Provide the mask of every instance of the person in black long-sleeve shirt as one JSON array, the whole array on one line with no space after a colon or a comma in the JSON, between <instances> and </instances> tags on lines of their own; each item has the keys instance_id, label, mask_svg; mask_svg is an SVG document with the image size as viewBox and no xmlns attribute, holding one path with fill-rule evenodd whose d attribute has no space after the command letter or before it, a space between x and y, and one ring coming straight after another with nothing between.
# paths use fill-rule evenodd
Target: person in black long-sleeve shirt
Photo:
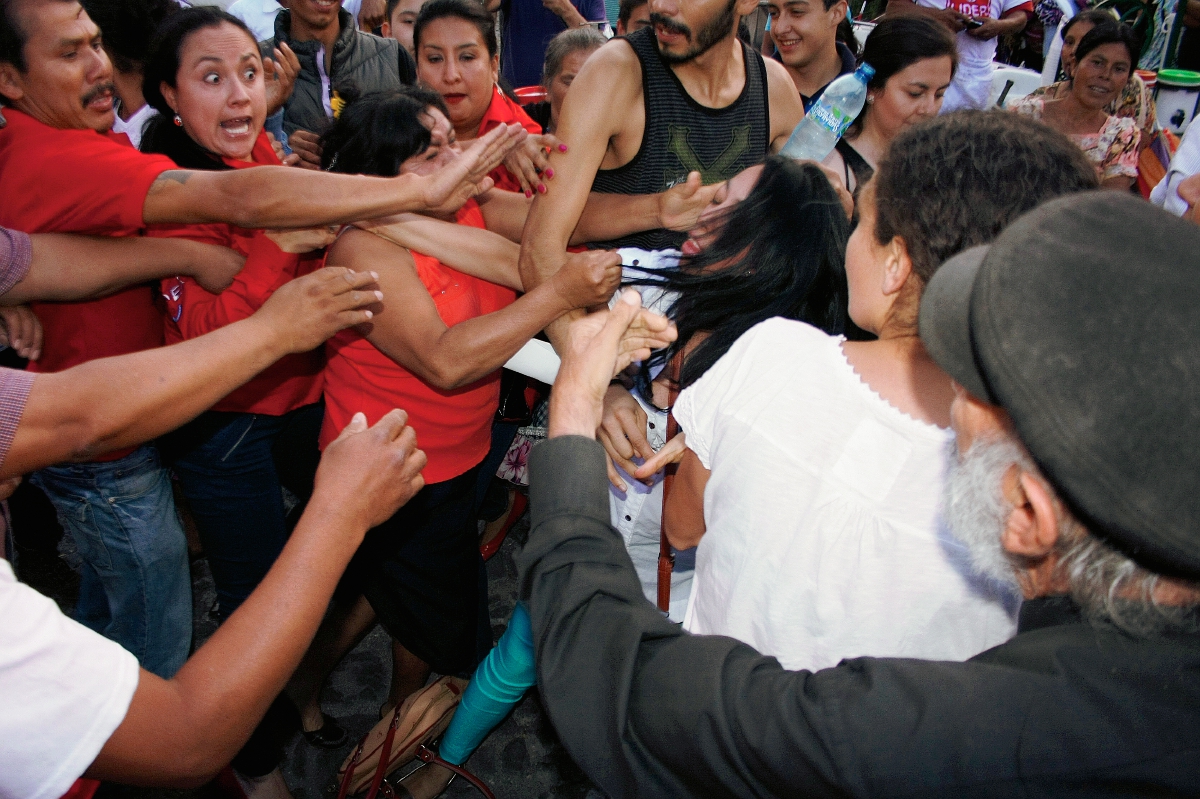
<instances>
[{"instance_id":1,"label":"person in black long-sleeve shirt","mask_svg":"<svg viewBox=\"0 0 1200 799\"><path fill-rule=\"evenodd\" d=\"M1200 289L1200 229L1131 198L1091 192L1053 201L1019 219L992 244L958 254L933 275L920 307L920 332L927 349L956 382L953 419L959 442L946 501L949 520L986 574L1016 583L1026 596L1017 637L964 663L858 658L819 672L791 672L734 639L687 635L646 601L620 537L609 525L604 454L594 437L621 333L634 313L636 298L573 324L551 404L550 439L531 452L532 530L521 559L521 595L531 611L542 701L569 752L607 796L1024 796L1197 795L1200 791L1200 498L1193 485L1200 466L1198 411L1200 328L1193 306Z\"/></svg>"}]
</instances>

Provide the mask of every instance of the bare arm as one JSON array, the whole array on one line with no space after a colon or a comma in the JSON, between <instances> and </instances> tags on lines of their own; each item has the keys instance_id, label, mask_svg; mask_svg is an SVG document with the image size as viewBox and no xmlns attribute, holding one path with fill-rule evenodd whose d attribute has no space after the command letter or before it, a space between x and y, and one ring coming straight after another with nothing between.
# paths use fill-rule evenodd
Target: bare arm
<instances>
[{"instance_id":1,"label":"bare arm","mask_svg":"<svg viewBox=\"0 0 1200 799\"><path fill-rule=\"evenodd\" d=\"M188 661L172 680L163 680L143 670L128 712L86 774L92 777L146 785L200 785L212 777L244 743L305 652L325 612L336 583L369 528L387 519L421 488L425 455L416 448L416 436L402 411L392 411L370 430L359 415L324 452L309 505L272 569L247 600Z\"/></svg>"},{"instance_id":2,"label":"bare arm","mask_svg":"<svg viewBox=\"0 0 1200 799\"><path fill-rule=\"evenodd\" d=\"M586 62L565 99L556 133L562 141L569 142L568 152L552 152L549 159L556 175L545 193L535 198L523 235L520 265L522 280L526 286L535 287L552 276L565 262L566 248L588 199L594 176L604 160L611 140L617 135L628 115L613 113L612 109L640 108L641 96L640 66L631 48L625 42L612 42L594 53ZM558 346L565 331L557 324L547 330Z\"/></svg>"},{"instance_id":3,"label":"bare arm","mask_svg":"<svg viewBox=\"0 0 1200 799\"><path fill-rule=\"evenodd\" d=\"M519 245L492 231L457 224L414 213L408 213L360 223L356 225L404 248L429 255L460 272L519 291L524 291L518 269Z\"/></svg>"},{"instance_id":4,"label":"bare arm","mask_svg":"<svg viewBox=\"0 0 1200 799\"><path fill-rule=\"evenodd\" d=\"M227 287L244 264L244 259L232 250L222 247L182 240L164 240L141 238L86 237L63 234L32 235L33 259L28 275L0 299L0 305L15 305L32 301L73 301L100 297L131 285L176 275L193 276L207 290L217 292Z\"/></svg>"},{"instance_id":5,"label":"bare arm","mask_svg":"<svg viewBox=\"0 0 1200 799\"><path fill-rule=\"evenodd\" d=\"M773 59L763 59L767 69L768 101L770 105L771 139L770 150L777 153L787 141L794 129L804 117L804 106L794 82L781 64Z\"/></svg>"},{"instance_id":6,"label":"bare arm","mask_svg":"<svg viewBox=\"0 0 1200 799\"><path fill-rule=\"evenodd\" d=\"M703 509L704 490L711 473L701 463L699 459L690 449L684 453L663 509L663 524L671 544L678 549L686 549L697 545L706 531Z\"/></svg>"},{"instance_id":7,"label":"bare arm","mask_svg":"<svg viewBox=\"0 0 1200 799\"><path fill-rule=\"evenodd\" d=\"M391 243L364 232L353 231L343 236L330 252L329 262L355 269L373 268L378 272L380 289L387 295L404 299L390 314L386 305L365 328L361 328L372 343L396 362L437 388L451 389L472 383L498 369L547 323L573 308L587 306L611 295L620 279L620 261L614 254L599 252L574 255L579 268L571 268L521 297L506 308L447 327L419 277L408 252Z\"/></svg>"},{"instance_id":8,"label":"bare arm","mask_svg":"<svg viewBox=\"0 0 1200 799\"><path fill-rule=\"evenodd\" d=\"M679 231L689 230L695 225L704 209L710 204L719 184L703 187L699 172L690 173L687 181L658 194L630 195L589 192L583 209L568 242L572 246L615 239L634 233L661 228ZM478 199L489 230L499 234L514 242L521 242L532 202L518 193L493 189Z\"/></svg>"},{"instance_id":9,"label":"bare arm","mask_svg":"<svg viewBox=\"0 0 1200 799\"><path fill-rule=\"evenodd\" d=\"M310 351L338 331L371 318L364 308L378 298L370 289L374 277L338 269L324 269L283 285L253 316L194 339L166 347L91 361L58 373L39 374L33 384L11 448L0 469L0 480L68 460L90 460L100 453L144 442L186 423L285 354Z\"/></svg>"},{"instance_id":10,"label":"bare arm","mask_svg":"<svg viewBox=\"0 0 1200 799\"><path fill-rule=\"evenodd\" d=\"M505 154L528 135L520 126L501 125L474 142L460 157L430 176L403 175L387 178L309 172L286 167L263 166L253 169L216 172L166 171L152 184L144 203L143 217L146 224L224 222L250 228L271 227L285 228L349 222L396 213L459 207L468 198L492 185L487 173L501 162Z\"/></svg>"}]
</instances>

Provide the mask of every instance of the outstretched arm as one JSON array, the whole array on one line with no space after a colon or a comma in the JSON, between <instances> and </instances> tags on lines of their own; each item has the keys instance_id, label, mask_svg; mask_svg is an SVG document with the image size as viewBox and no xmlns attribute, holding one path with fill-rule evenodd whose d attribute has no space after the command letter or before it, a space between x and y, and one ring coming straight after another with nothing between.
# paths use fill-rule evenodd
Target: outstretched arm
<instances>
[{"instance_id":1,"label":"outstretched arm","mask_svg":"<svg viewBox=\"0 0 1200 799\"><path fill-rule=\"evenodd\" d=\"M87 776L143 785L200 785L212 777L240 749L308 648L339 578L369 528L385 521L424 485L420 472L426 462L403 411L392 411L369 430L361 413L323 453L309 505L273 567L248 599L184 665L172 680L164 680L143 670L127 714L88 771Z\"/></svg>"},{"instance_id":2,"label":"outstretched arm","mask_svg":"<svg viewBox=\"0 0 1200 799\"><path fill-rule=\"evenodd\" d=\"M284 355L312 350L338 331L371 318L365 306L378 301L373 274L326 268L283 285L253 316L194 339L166 347L91 361L61 372L39 374L34 380L8 456L0 467L0 481L66 460L90 460L100 453L141 443L174 429L187 422Z\"/></svg>"},{"instance_id":3,"label":"outstretched arm","mask_svg":"<svg viewBox=\"0 0 1200 799\"><path fill-rule=\"evenodd\" d=\"M213 172L173 170L162 173L150 188L142 210L145 224L224 222L250 228L285 228L349 222L403 212L448 209L455 210L473 195L490 187L492 182L486 175L528 134L519 126L500 125L467 148L461 156L429 176L406 174L388 178L310 172L287 167L262 166L254 169Z\"/></svg>"},{"instance_id":4,"label":"outstretched arm","mask_svg":"<svg viewBox=\"0 0 1200 799\"><path fill-rule=\"evenodd\" d=\"M229 285L244 263L244 259L235 252L224 247L181 240L171 241L140 238L87 237L62 234L41 234L32 236L32 260L28 274L0 299L1 305L15 305L33 301L73 301L101 297L131 285L176 275L189 275L211 292L219 292Z\"/></svg>"},{"instance_id":5,"label":"outstretched arm","mask_svg":"<svg viewBox=\"0 0 1200 799\"><path fill-rule=\"evenodd\" d=\"M403 299L389 309L387 303L366 328L362 328L369 341L389 357L435 387L448 390L472 383L498 369L547 323L571 309L603 301L613 293L620 278L620 261L613 253L597 252L572 255L573 265L503 309L448 326L442 320L407 251L366 232L353 231L342 237L330 252L329 262L357 269L375 268L379 275L379 284L386 295Z\"/></svg>"}]
</instances>

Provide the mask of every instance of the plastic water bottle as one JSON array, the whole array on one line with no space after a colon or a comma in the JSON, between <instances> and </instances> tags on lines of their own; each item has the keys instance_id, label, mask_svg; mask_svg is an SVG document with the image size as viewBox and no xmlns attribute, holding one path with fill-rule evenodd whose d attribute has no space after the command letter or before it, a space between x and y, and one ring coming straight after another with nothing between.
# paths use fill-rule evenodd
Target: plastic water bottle
<instances>
[{"instance_id":1,"label":"plastic water bottle","mask_svg":"<svg viewBox=\"0 0 1200 799\"><path fill-rule=\"evenodd\" d=\"M844 75L831 82L797 126L782 149L781 154L800 160L822 161L833 149L848 127L857 117L864 107L867 95L867 84L876 71L869 64L863 63L854 73Z\"/></svg>"}]
</instances>

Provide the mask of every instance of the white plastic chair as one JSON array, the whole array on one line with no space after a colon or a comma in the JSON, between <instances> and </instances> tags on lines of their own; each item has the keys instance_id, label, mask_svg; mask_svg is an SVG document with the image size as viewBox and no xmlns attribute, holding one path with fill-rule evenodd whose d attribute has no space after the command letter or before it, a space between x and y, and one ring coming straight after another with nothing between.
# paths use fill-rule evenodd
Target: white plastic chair
<instances>
[{"instance_id":1,"label":"white plastic chair","mask_svg":"<svg viewBox=\"0 0 1200 799\"><path fill-rule=\"evenodd\" d=\"M1004 99L1004 108L1016 100L1029 94L1042 85L1042 74L1033 70L1008 66L996 68L993 75L991 88L987 105L988 109L996 105L1007 84L1011 81L1012 85Z\"/></svg>"}]
</instances>

